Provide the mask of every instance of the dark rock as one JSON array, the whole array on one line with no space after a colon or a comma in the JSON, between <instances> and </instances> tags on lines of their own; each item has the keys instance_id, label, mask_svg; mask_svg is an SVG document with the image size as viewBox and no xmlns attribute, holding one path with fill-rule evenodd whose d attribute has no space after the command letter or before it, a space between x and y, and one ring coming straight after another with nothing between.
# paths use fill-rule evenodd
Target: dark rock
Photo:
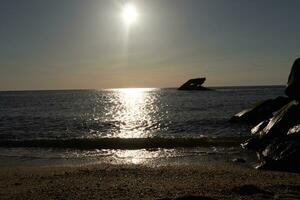
<instances>
[{"instance_id":1,"label":"dark rock","mask_svg":"<svg viewBox=\"0 0 300 200\"><path fill-rule=\"evenodd\" d=\"M283 97L278 97L275 99L269 99L258 103L251 108L242 111L233 116L230 120L230 122L244 122L253 124L267 119L273 116L273 113L278 110L291 101L289 98Z\"/></svg>"},{"instance_id":2,"label":"dark rock","mask_svg":"<svg viewBox=\"0 0 300 200\"><path fill-rule=\"evenodd\" d=\"M269 120L262 122L252 129L252 137L242 145L245 148L250 149L256 151L261 162L258 168L261 169L291 170L293 168L299 168L300 164L300 157L299 159L300 151L300 105L298 101L294 100L282 108Z\"/></svg>"},{"instance_id":3,"label":"dark rock","mask_svg":"<svg viewBox=\"0 0 300 200\"><path fill-rule=\"evenodd\" d=\"M209 90L211 89L202 86L202 85L206 80L206 78L198 78L194 79L191 79L189 80L180 87L179 86L178 90Z\"/></svg>"},{"instance_id":4,"label":"dark rock","mask_svg":"<svg viewBox=\"0 0 300 200\"><path fill-rule=\"evenodd\" d=\"M273 117L260 123L251 130L252 136L252 138L251 138L245 142L242 146L248 149L256 150L256 151L264 149L270 142L270 140L272 140L278 137L282 137L285 136L290 128L300 123L300 106L298 102L294 100L289 103L275 113Z\"/></svg>"},{"instance_id":5,"label":"dark rock","mask_svg":"<svg viewBox=\"0 0 300 200\"><path fill-rule=\"evenodd\" d=\"M292 127L300 123L300 107L299 102L294 100L295 101L292 101L282 108L277 112L276 113L273 118L271 118L269 122L263 130L258 133L261 137L267 137L272 138L280 136L286 135L288 130Z\"/></svg>"},{"instance_id":6,"label":"dark rock","mask_svg":"<svg viewBox=\"0 0 300 200\"><path fill-rule=\"evenodd\" d=\"M287 88L286 88L285 92L288 97L279 97L273 100L267 100L260 103L250 109L245 110L237 114L231 118L230 122L240 122L259 123L251 131L251 138L242 144L242 147L247 149L256 151L260 162L259 169L290 170L300 172L300 102L299 104L300 96L300 58L297 58L293 65L289 76Z\"/></svg>"},{"instance_id":7,"label":"dark rock","mask_svg":"<svg viewBox=\"0 0 300 200\"><path fill-rule=\"evenodd\" d=\"M261 157L261 161L260 165L256 168L263 169L286 170L291 171L300 171L299 167L300 165L300 156L299 158L300 150L300 125L298 125L288 130L287 136L275 138L272 142L271 140L270 144L261 152L260 157Z\"/></svg>"},{"instance_id":8,"label":"dark rock","mask_svg":"<svg viewBox=\"0 0 300 200\"><path fill-rule=\"evenodd\" d=\"M296 136L300 135L300 125L297 125L289 129L288 133L287 134L287 135L292 136Z\"/></svg>"},{"instance_id":9,"label":"dark rock","mask_svg":"<svg viewBox=\"0 0 300 200\"><path fill-rule=\"evenodd\" d=\"M296 59L293 65L289 76L288 81L287 87L285 91L286 95L293 99L299 100L300 98L300 58Z\"/></svg>"},{"instance_id":10,"label":"dark rock","mask_svg":"<svg viewBox=\"0 0 300 200\"><path fill-rule=\"evenodd\" d=\"M270 120L271 119L263 121L253 128L251 130L252 137L251 138L247 140L242 144L241 145L243 148L258 151L263 145L264 147L263 142L260 138L260 134L263 130L268 124Z\"/></svg>"},{"instance_id":11,"label":"dark rock","mask_svg":"<svg viewBox=\"0 0 300 200\"><path fill-rule=\"evenodd\" d=\"M259 149L263 148L262 147L262 146L266 146L268 144L264 145L262 142L259 138L260 137L255 136L251 137L252 138L246 140L245 142L241 144L242 148L250 150L259 151Z\"/></svg>"},{"instance_id":12,"label":"dark rock","mask_svg":"<svg viewBox=\"0 0 300 200\"><path fill-rule=\"evenodd\" d=\"M270 120L270 119L266 120L265 120L261 122L253 128L251 130L251 134L254 135L259 135L260 132L263 131L264 128L269 124Z\"/></svg>"}]
</instances>

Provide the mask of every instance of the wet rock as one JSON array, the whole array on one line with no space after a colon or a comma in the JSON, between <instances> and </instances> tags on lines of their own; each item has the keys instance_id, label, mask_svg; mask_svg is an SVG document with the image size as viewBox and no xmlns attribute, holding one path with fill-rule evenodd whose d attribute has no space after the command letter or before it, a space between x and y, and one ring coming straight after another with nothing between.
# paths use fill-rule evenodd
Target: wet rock
<instances>
[{"instance_id":1,"label":"wet rock","mask_svg":"<svg viewBox=\"0 0 300 200\"><path fill-rule=\"evenodd\" d=\"M261 122L253 128L251 130L251 134L254 135L259 135L260 132L264 130L263 129L267 126L270 121L270 119L266 120L265 120Z\"/></svg>"},{"instance_id":2,"label":"wet rock","mask_svg":"<svg viewBox=\"0 0 300 200\"><path fill-rule=\"evenodd\" d=\"M258 123L251 131L251 138L242 144L242 147L247 149L256 151L260 162L258 168L263 169L290 170L295 170L300 171L300 107L300 57L293 64L289 77L287 87L285 92L288 97L279 97L273 100L266 100L254 106L253 108L242 111L231 118L230 122L241 122Z\"/></svg>"},{"instance_id":3,"label":"wet rock","mask_svg":"<svg viewBox=\"0 0 300 200\"><path fill-rule=\"evenodd\" d=\"M289 98L285 97L278 97L275 99L269 99L258 103L251 108L242 111L233 116L230 120L230 122L244 122L253 124L258 122L263 121L273 116L274 111L275 112L287 104L291 101Z\"/></svg>"},{"instance_id":4,"label":"wet rock","mask_svg":"<svg viewBox=\"0 0 300 200\"><path fill-rule=\"evenodd\" d=\"M289 135L296 136L300 134L300 125L297 125L289 129L288 133L286 134Z\"/></svg>"},{"instance_id":5,"label":"wet rock","mask_svg":"<svg viewBox=\"0 0 300 200\"><path fill-rule=\"evenodd\" d=\"M288 130L287 135L283 137L278 137L273 140L269 144L260 154L261 162L256 168L263 169L288 170L289 171L300 171L299 167L300 165L300 125L297 125Z\"/></svg>"},{"instance_id":6,"label":"wet rock","mask_svg":"<svg viewBox=\"0 0 300 200\"><path fill-rule=\"evenodd\" d=\"M288 130L292 127L300 123L300 106L298 102L296 101L292 101L277 112L276 113L272 119L262 122L252 129L252 138L245 142L243 145L244 148L251 149L256 151L260 154L273 140L279 137L283 137L287 135Z\"/></svg>"},{"instance_id":7,"label":"wet rock","mask_svg":"<svg viewBox=\"0 0 300 200\"><path fill-rule=\"evenodd\" d=\"M263 144L263 141L258 138L260 137L254 136L252 137L241 144L242 148L255 151L258 151L262 149L262 146L266 146L268 144Z\"/></svg>"},{"instance_id":8,"label":"wet rock","mask_svg":"<svg viewBox=\"0 0 300 200\"><path fill-rule=\"evenodd\" d=\"M269 120L262 122L252 129L252 137L242 145L245 148L253 150L257 152L259 158L261 163L258 167L260 169L281 169L290 170L292 166L292 168L298 168L300 165L300 158L298 158L300 154L300 108L299 101L292 101L277 112L274 117Z\"/></svg>"},{"instance_id":9,"label":"wet rock","mask_svg":"<svg viewBox=\"0 0 300 200\"><path fill-rule=\"evenodd\" d=\"M251 129L251 131L252 137L241 144L242 147L246 149L258 151L262 146L266 146L268 144L264 145L262 140L260 138L260 134L267 125L268 124L270 120L266 120L262 122L258 124L258 125Z\"/></svg>"},{"instance_id":10,"label":"wet rock","mask_svg":"<svg viewBox=\"0 0 300 200\"><path fill-rule=\"evenodd\" d=\"M186 82L181 86L177 89L180 90L209 90L211 89L202 86L202 85L206 80L206 78L198 78L194 79L191 79Z\"/></svg>"},{"instance_id":11,"label":"wet rock","mask_svg":"<svg viewBox=\"0 0 300 200\"><path fill-rule=\"evenodd\" d=\"M275 114L273 118L271 118L269 122L265 128L261 131L258 133L262 136L265 136L273 138L276 136L281 136L286 135L287 131L292 127L300 123L300 107L299 102L294 100L295 101L292 101L281 109Z\"/></svg>"},{"instance_id":12,"label":"wet rock","mask_svg":"<svg viewBox=\"0 0 300 200\"><path fill-rule=\"evenodd\" d=\"M289 171L296 172L300 172L299 166L300 166L299 156L299 152L300 148L299 142L289 141L283 141L278 142L278 141L269 145L263 152L261 157L261 161L257 167L256 168L256 169L277 170Z\"/></svg>"},{"instance_id":13,"label":"wet rock","mask_svg":"<svg viewBox=\"0 0 300 200\"><path fill-rule=\"evenodd\" d=\"M285 91L286 95L292 99L300 100L300 58L299 58L297 59L296 59L293 65L289 76L288 81L287 87Z\"/></svg>"}]
</instances>

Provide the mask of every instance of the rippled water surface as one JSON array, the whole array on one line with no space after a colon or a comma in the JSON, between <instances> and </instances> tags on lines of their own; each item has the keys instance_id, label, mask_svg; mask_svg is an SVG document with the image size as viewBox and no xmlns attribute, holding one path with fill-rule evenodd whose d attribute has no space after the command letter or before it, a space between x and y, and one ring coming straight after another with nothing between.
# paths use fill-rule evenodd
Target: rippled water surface
<instances>
[{"instance_id":1,"label":"rippled water surface","mask_svg":"<svg viewBox=\"0 0 300 200\"><path fill-rule=\"evenodd\" d=\"M47 91L25 92L0 92L0 139L30 139L45 138L49 139L66 138L64 139L82 137L86 138L116 137L129 138L152 137L156 136L165 137L196 137L201 135L210 136L226 136L244 134L243 129L229 126L226 122L233 114L247 107L257 101L275 97L279 95L283 94L283 88L279 87L271 88L266 87L246 88L221 88L214 91L178 91L174 89L123 89L96 91L97 90L75 91Z\"/></svg>"},{"instance_id":2,"label":"rippled water surface","mask_svg":"<svg viewBox=\"0 0 300 200\"><path fill-rule=\"evenodd\" d=\"M11 92L0 92L0 142L11 141L36 141L43 140L44 143L48 141L64 141L74 139L78 140L82 139L94 141L103 138L176 138L199 138L206 137L210 138L241 137L248 135L248 126L234 125L227 122L230 117L234 114L258 101L283 95L284 87L226 87L224 88L217 88L213 91L178 91L174 89L123 89L101 90L55 91L33 91ZM0 156L5 157L19 155L25 157L29 154L20 153L21 147L12 149L4 148L0 151ZM58 154L53 149L49 152L41 151L47 158L46 154L54 156ZM28 148L33 156L35 150ZM60 154L66 150L59 150ZM100 155L107 158L106 154Z\"/></svg>"}]
</instances>

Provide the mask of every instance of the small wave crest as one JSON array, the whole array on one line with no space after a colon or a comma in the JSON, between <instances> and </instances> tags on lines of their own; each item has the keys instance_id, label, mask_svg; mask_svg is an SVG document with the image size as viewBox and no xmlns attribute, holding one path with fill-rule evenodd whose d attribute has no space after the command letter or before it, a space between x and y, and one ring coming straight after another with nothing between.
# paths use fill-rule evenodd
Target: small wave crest
<instances>
[{"instance_id":1,"label":"small wave crest","mask_svg":"<svg viewBox=\"0 0 300 200\"><path fill-rule=\"evenodd\" d=\"M186 147L184 148L193 147L202 147L221 146L225 147L236 146L241 145L239 144L247 138L241 137L235 137L213 138L157 138L98 138L97 139L81 138L61 140L57 139L50 139L28 140L5 140L0 141L0 147L7 147L14 148L18 147L39 148L61 148L84 149L140 149L163 148L169 149L173 148Z\"/></svg>"}]
</instances>

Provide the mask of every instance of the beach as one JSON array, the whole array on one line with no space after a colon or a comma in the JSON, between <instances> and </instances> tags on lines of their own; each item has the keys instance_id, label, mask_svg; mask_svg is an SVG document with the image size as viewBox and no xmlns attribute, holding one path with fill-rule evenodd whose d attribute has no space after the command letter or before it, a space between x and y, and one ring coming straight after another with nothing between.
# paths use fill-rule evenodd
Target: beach
<instances>
[{"instance_id":1,"label":"beach","mask_svg":"<svg viewBox=\"0 0 300 200\"><path fill-rule=\"evenodd\" d=\"M3 168L0 173L0 193L1 199L203 199L300 199L300 174L286 172L264 171L244 167L237 164L221 163L208 163L210 162L196 165L175 165L155 167L151 167L143 165L125 165L97 164L85 166L19 167Z\"/></svg>"}]
</instances>

